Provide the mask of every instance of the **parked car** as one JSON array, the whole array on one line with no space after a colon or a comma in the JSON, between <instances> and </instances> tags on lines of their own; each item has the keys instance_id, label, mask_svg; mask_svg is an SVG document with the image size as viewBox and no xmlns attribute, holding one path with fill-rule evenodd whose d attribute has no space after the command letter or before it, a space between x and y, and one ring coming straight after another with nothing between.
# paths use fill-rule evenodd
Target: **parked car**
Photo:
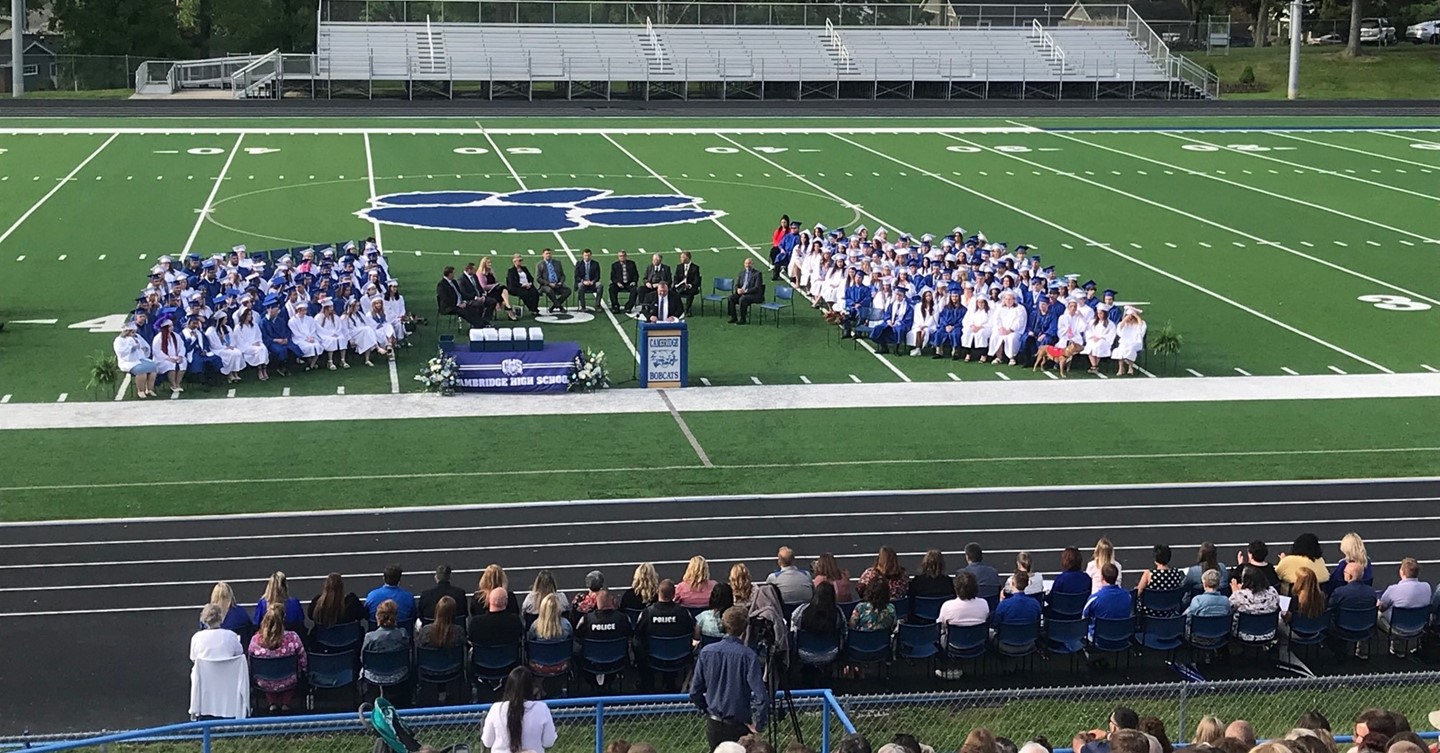
<instances>
[{"instance_id":1,"label":"parked car","mask_svg":"<svg viewBox=\"0 0 1440 753\"><path fill-rule=\"evenodd\" d=\"M1387 18L1373 17L1361 19L1360 40L1362 44L1377 44L1384 46L1393 44L1397 41L1396 30Z\"/></svg>"},{"instance_id":2,"label":"parked car","mask_svg":"<svg viewBox=\"0 0 1440 753\"><path fill-rule=\"evenodd\" d=\"M1405 37L1416 44L1425 43L1440 44L1440 20L1429 20L1414 24L1406 28Z\"/></svg>"}]
</instances>

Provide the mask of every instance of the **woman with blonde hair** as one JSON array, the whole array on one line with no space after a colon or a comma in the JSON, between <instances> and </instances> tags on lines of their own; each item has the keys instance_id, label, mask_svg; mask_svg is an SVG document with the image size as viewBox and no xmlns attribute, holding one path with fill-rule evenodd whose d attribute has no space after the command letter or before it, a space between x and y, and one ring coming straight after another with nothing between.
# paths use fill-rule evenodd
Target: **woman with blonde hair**
<instances>
[{"instance_id":1,"label":"woman with blonde hair","mask_svg":"<svg viewBox=\"0 0 1440 753\"><path fill-rule=\"evenodd\" d=\"M241 634L248 635L252 627L252 622L250 616L241 606L236 603L233 591L227 582L222 581L215 583L210 596L209 603L214 604L219 608L222 619L219 627Z\"/></svg>"},{"instance_id":2,"label":"woman with blonde hair","mask_svg":"<svg viewBox=\"0 0 1440 753\"><path fill-rule=\"evenodd\" d=\"M565 604L558 594L550 594L539 601L538 614L536 620L532 623L527 631L527 638L534 640L555 640L567 637L571 634L573 628L569 621L563 618L565 610Z\"/></svg>"},{"instance_id":3,"label":"woman with blonde hair","mask_svg":"<svg viewBox=\"0 0 1440 753\"><path fill-rule=\"evenodd\" d=\"M1219 741L1225 737L1225 725L1219 718L1213 715L1206 715L1199 721L1189 745L1207 744L1213 746L1217 745Z\"/></svg>"},{"instance_id":4,"label":"woman with blonde hair","mask_svg":"<svg viewBox=\"0 0 1440 753\"><path fill-rule=\"evenodd\" d=\"M635 569L632 579L632 585L619 599L621 611L636 612L641 611L658 600L659 580L658 573L652 563L646 562L638 565Z\"/></svg>"},{"instance_id":5,"label":"woman with blonde hair","mask_svg":"<svg viewBox=\"0 0 1440 753\"><path fill-rule=\"evenodd\" d=\"M686 608L703 608L708 606L710 594L717 582L710 577L708 563L704 557L697 555L690 559L681 581L676 584L675 602Z\"/></svg>"},{"instance_id":6,"label":"woman with blonde hair","mask_svg":"<svg viewBox=\"0 0 1440 753\"><path fill-rule=\"evenodd\" d=\"M733 593L733 602L735 606L748 605L753 593L753 583L748 566L744 563L735 563L730 570L728 581Z\"/></svg>"},{"instance_id":7,"label":"woman with blonde hair","mask_svg":"<svg viewBox=\"0 0 1440 753\"><path fill-rule=\"evenodd\" d=\"M307 670L308 658L301 639L295 631L286 629L286 610L282 601L270 604L261 621L259 629L250 640L248 652L251 657L262 659L298 657L298 673L282 678L271 678L257 677L254 682L265 694L270 711L289 711L294 692L299 682L299 674Z\"/></svg>"},{"instance_id":8,"label":"woman with blonde hair","mask_svg":"<svg viewBox=\"0 0 1440 753\"><path fill-rule=\"evenodd\" d=\"M477 585L477 589L470 602L469 609L471 615L480 615L489 612L488 597L490 591L497 587L503 587L507 589L508 595L507 611L519 614L519 604L518 599L514 592L509 590L508 576L500 565L492 563L483 570Z\"/></svg>"},{"instance_id":9,"label":"woman with blonde hair","mask_svg":"<svg viewBox=\"0 0 1440 753\"><path fill-rule=\"evenodd\" d=\"M283 605L285 611L284 618L284 625L291 627L303 627L305 618L303 609L299 599L289 595L288 588L288 583L285 573L276 570L267 582L263 596L256 603L254 615L254 624L259 625L264 617L270 604Z\"/></svg>"},{"instance_id":10,"label":"woman with blonde hair","mask_svg":"<svg viewBox=\"0 0 1440 753\"><path fill-rule=\"evenodd\" d=\"M1344 571L1349 562L1363 562L1365 566L1361 582L1369 586L1373 586L1373 570L1364 541L1358 533L1350 532L1341 539L1339 547L1342 555L1341 559L1333 566L1329 579L1320 586L1328 597L1336 588L1345 583Z\"/></svg>"},{"instance_id":11,"label":"woman with blonde hair","mask_svg":"<svg viewBox=\"0 0 1440 753\"><path fill-rule=\"evenodd\" d=\"M491 257L481 257L477 275L481 296L488 300L487 307L500 306L512 321L519 319L519 314L512 306L509 293L505 285L501 283L494 271Z\"/></svg>"},{"instance_id":12,"label":"woman with blonde hair","mask_svg":"<svg viewBox=\"0 0 1440 753\"><path fill-rule=\"evenodd\" d=\"M1113 563L1116 567L1118 573L1116 585L1121 586L1123 579L1123 569L1121 565L1114 557L1114 547L1108 537L1102 537L1097 542L1093 551L1092 559L1087 565L1085 571L1092 579L1092 594L1098 591L1104 584L1101 575L1101 571L1105 564Z\"/></svg>"},{"instance_id":13,"label":"woman with blonde hair","mask_svg":"<svg viewBox=\"0 0 1440 753\"><path fill-rule=\"evenodd\" d=\"M521 608L522 613L526 615L538 615L542 603L546 596L557 594L563 603L568 603L564 594L558 590L553 574L547 569L543 569L538 572L529 592L523 602Z\"/></svg>"}]
</instances>

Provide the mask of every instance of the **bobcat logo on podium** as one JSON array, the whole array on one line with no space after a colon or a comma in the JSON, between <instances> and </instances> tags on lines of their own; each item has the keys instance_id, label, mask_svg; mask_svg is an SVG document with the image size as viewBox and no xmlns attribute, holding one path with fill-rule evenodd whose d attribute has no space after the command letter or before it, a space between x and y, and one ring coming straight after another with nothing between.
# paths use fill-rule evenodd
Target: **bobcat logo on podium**
<instances>
[{"instance_id":1,"label":"bobcat logo on podium","mask_svg":"<svg viewBox=\"0 0 1440 753\"><path fill-rule=\"evenodd\" d=\"M513 378L523 375L524 369L524 362L520 359L515 359L505 359L501 364L501 373L507 377Z\"/></svg>"}]
</instances>

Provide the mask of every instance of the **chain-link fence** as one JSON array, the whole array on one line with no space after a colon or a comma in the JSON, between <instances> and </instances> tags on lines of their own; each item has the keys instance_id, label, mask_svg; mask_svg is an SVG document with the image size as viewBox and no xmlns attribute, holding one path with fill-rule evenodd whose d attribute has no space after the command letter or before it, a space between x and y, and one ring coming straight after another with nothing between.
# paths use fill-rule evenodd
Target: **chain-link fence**
<instances>
[{"instance_id":1,"label":"chain-link fence","mask_svg":"<svg viewBox=\"0 0 1440 753\"><path fill-rule=\"evenodd\" d=\"M76 751L82 753L369 753L374 741L355 714L331 714L275 720L261 719L199 722L31 747L28 751ZM662 753L706 753L705 720L684 695L618 697L611 699L562 699L548 701L557 730L557 743L547 753L599 753L613 741L648 742ZM832 741L852 730L829 691L798 691L789 699L777 695L771 723L777 750L797 736L814 750L827 751ZM421 741L439 748L464 741L475 751L485 750L479 739L488 705L402 711L405 722Z\"/></svg>"},{"instance_id":2,"label":"chain-link fence","mask_svg":"<svg viewBox=\"0 0 1440 753\"><path fill-rule=\"evenodd\" d=\"M1330 720L1336 733L1348 732L1353 715L1364 708L1379 707L1403 713L1420 727L1430 711L1440 708L1440 672L1203 682L963 691L939 694L848 696L839 700L857 729L875 743L887 741L896 733L909 733L940 751L955 751L971 729L981 727L1020 743L1041 736L1058 748L1068 748L1076 732L1105 727L1110 714L1117 705L1134 709L1141 717L1154 716L1162 721L1169 736L1177 742L1189 739L1202 716L1214 715L1227 723L1240 718L1251 722L1260 738L1284 736L1304 713L1316 710Z\"/></svg>"}]
</instances>

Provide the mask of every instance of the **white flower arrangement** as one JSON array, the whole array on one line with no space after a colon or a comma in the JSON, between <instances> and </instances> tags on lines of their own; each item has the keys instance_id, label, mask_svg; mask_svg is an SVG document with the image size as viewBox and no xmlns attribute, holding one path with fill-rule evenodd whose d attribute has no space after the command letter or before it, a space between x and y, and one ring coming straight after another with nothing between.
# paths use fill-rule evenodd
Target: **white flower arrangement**
<instances>
[{"instance_id":1,"label":"white flower arrangement","mask_svg":"<svg viewBox=\"0 0 1440 753\"><path fill-rule=\"evenodd\" d=\"M571 374L567 390L571 392L589 392L610 387L606 365L604 351L588 351L575 359L575 369Z\"/></svg>"},{"instance_id":2,"label":"white flower arrangement","mask_svg":"<svg viewBox=\"0 0 1440 753\"><path fill-rule=\"evenodd\" d=\"M447 395L453 394L458 380L458 364L452 356L441 352L421 367L420 373L415 376L414 380L421 383L424 392L436 392Z\"/></svg>"}]
</instances>

